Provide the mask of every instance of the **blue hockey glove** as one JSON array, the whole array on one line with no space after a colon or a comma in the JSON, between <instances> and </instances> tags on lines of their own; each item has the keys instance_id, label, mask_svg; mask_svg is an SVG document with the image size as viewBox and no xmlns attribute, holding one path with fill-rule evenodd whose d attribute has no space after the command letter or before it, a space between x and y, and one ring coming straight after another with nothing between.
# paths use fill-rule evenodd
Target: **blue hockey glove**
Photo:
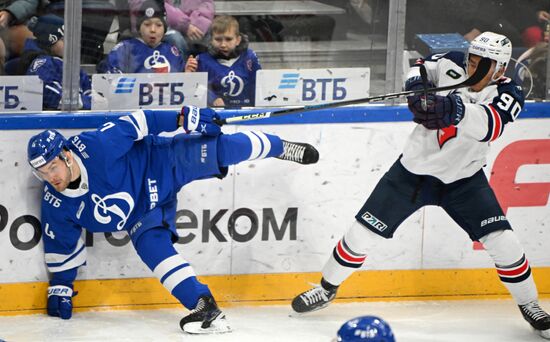
<instances>
[{"instance_id":1,"label":"blue hockey glove","mask_svg":"<svg viewBox=\"0 0 550 342\"><path fill-rule=\"evenodd\" d=\"M427 99L427 107L425 111L422 107L422 101L425 95L416 95L407 97L409 110L414 114L413 121L422 125L428 129L433 129L433 130L447 127L451 125L457 125L462 119L464 115L464 106L462 100L459 96L452 94L445 96L441 96L432 94L428 94Z\"/></svg>"},{"instance_id":2,"label":"blue hockey glove","mask_svg":"<svg viewBox=\"0 0 550 342\"><path fill-rule=\"evenodd\" d=\"M214 119L220 119L220 116L212 109L208 108L204 108L200 109L194 106L183 106L180 115L183 119L183 126L184 130L188 133L194 132L198 132L203 135L212 136L216 136L220 134L221 130L220 126L214 123Z\"/></svg>"},{"instance_id":3,"label":"blue hockey glove","mask_svg":"<svg viewBox=\"0 0 550 342\"><path fill-rule=\"evenodd\" d=\"M420 76L413 76L406 80L404 89L405 91L414 90L420 90L424 89L422 80ZM427 87L428 89L433 88L435 88L435 85L430 81L427 82Z\"/></svg>"},{"instance_id":4,"label":"blue hockey glove","mask_svg":"<svg viewBox=\"0 0 550 342\"><path fill-rule=\"evenodd\" d=\"M72 286L57 285L53 286L49 286L48 291L47 312L49 316L59 317L63 319L70 319L72 315L72 303L73 291Z\"/></svg>"}]
</instances>

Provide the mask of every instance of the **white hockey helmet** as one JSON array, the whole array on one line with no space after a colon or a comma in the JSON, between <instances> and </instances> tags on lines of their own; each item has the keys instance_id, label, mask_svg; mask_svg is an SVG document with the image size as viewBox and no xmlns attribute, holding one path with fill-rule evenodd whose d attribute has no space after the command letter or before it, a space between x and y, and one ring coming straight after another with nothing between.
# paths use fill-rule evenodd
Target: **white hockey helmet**
<instances>
[{"instance_id":1,"label":"white hockey helmet","mask_svg":"<svg viewBox=\"0 0 550 342\"><path fill-rule=\"evenodd\" d=\"M505 71L512 55L512 45L510 40L506 36L492 32L483 32L471 41L468 51L468 61L470 54L488 58L497 62L493 76L503 67Z\"/></svg>"}]
</instances>

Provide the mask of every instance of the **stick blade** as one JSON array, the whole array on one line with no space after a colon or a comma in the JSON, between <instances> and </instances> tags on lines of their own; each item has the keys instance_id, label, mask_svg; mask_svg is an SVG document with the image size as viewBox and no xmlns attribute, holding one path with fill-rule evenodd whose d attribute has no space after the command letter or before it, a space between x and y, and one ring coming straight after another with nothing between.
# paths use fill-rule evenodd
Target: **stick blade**
<instances>
[{"instance_id":1,"label":"stick blade","mask_svg":"<svg viewBox=\"0 0 550 342\"><path fill-rule=\"evenodd\" d=\"M480 82L488 73L490 69L492 64L492 60L488 58L484 57L479 61L479 62L477 67L474 73L465 81L463 83L464 86L472 86Z\"/></svg>"}]
</instances>

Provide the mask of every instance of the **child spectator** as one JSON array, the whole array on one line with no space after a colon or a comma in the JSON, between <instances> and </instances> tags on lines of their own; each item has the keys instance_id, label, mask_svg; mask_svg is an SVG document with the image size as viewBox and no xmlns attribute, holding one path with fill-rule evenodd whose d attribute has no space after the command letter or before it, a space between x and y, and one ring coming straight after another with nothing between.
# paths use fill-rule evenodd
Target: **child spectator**
<instances>
[{"instance_id":1,"label":"child spectator","mask_svg":"<svg viewBox=\"0 0 550 342\"><path fill-rule=\"evenodd\" d=\"M63 19L52 14L48 14L40 17L32 17L28 24L29 28L37 39L26 39L24 50L18 66L18 74L25 75L37 75L43 82L43 109L59 109L62 95L62 86L64 38L64 26ZM82 69L80 72L79 109L91 109L91 82L89 77Z\"/></svg>"},{"instance_id":2,"label":"child spectator","mask_svg":"<svg viewBox=\"0 0 550 342\"><path fill-rule=\"evenodd\" d=\"M208 72L208 106L238 107L245 106L254 106L255 95L256 73L261 67L254 51L248 48L248 38L244 35L240 34L238 21L233 16L217 16L213 22L211 30L212 35L207 52L199 54L196 58L190 56L187 61L185 72Z\"/></svg>"},{"instance_id":3,"label":"child spectator","mask_svg":"<svg viewBox=\"0 0 550 342\"><path fill-rule=\"evenodd\" d=\"M144 2L140 10L137 22L139 30L139 37L125 40L116 45L109 54L105 62L98 65L98 72L103 73L143 73L158 72L162 73L171 72L183 72L185 63L183 58L178 49L174 46L164 42L162 40L166 32L165 10L162 4L156 1L149 0Z\"/></svg>"},{"instance_id":4,"label":"child spectator","mask_svg":"<svg viewBox=\"0 0 550 342\"><path fill-rule=\"evenodd\" d=\"M166 10L166 19L168 28L163 40L168 43L176 46L184 56L205 51L206 42L204 42L205 37L212 23L214 16L214 0L156 0L163 3ZM136 17L138 12L145 0L127 0L131 14L130 22L131 22L132 31L137 32Z\"/></svg>"}]
</instances>

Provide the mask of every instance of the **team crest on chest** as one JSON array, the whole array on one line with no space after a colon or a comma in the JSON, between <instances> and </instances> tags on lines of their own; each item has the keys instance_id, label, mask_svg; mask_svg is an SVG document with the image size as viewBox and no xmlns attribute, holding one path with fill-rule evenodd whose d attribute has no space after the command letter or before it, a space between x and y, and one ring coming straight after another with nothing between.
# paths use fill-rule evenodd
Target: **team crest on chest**
<instances>
[{"instance_id":1,"label":"team crest on chest","mask_svg":"<svg viewBox=\"0 0 550 342\"><path fill-rule=\"evenodd\" d=\"M439 128L437 134L438 142L441 149L445 143L451 139L455 138L457 135L457 127L453 125L451 125L451 126L440 129Z\"/></svg>"}]
</instances>

